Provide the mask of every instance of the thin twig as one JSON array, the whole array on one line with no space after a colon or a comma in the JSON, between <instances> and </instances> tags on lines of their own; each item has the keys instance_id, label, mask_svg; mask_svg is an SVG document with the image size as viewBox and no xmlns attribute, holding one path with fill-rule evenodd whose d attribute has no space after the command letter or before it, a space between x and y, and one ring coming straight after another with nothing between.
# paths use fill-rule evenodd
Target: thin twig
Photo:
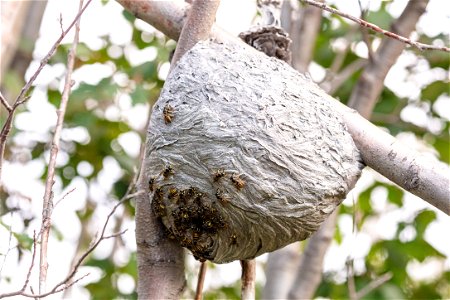
<instances>
[{"instance_id":1,"label":"thin twig","mask_svg":"<svg viewBox=\"0 0 450 300\"><path fill-rule=\"evenodd\" d=\"M368 57L371 62L375 61L374 60L374 53L370 39L369 32L368 34L368 29L365 27L361 27L362 38L368 50ZM361 20L365 20L365 19L367 12L367 8L363 8L361 1L362 0L358 0L358 2L360 9L361 14L360 16Z\"/></svg>"},{"instance_id":2,"label":"thin twig","mask_svg":"<svg viewBox=\"0 0 450 300\"><path fill-rule=\"evenodd\" d=\"M188 17L182 29L174 55L171 62L170 72L175 66L180 58L198 42L206 39L209 37L212 25L214 24L216 12L220 3L220 0L195 0L191 7Z\"/></svg>"},{"instance_id":3,"label":"thin twig","mask_svg":"<svg viewBox=\"0 0 450 300\"><path fill-rule=\"evenodd\" d=\"M348 259L346 263L347 269L347 284L349 299L352 300L357 300L357 296L355 283L354 276L353 263L353 259Z\"/></svg>"},{"instance_id":4,"label":"thin twig","mask_svg":"<svg viewBox=\"0 0 450 300\"><path fill-rule=\"evenodd\" d=\"M145 192L142 191L131 194L126 194L112 209L108 215L104 224L99 238L89 246L89 248L82 254L73 267L71 272L60 282L53 287L50 291L44 293L36 294L32 291L32 293L28 294L24 292L27 286L28 286L29 280L34 264L36 248L36 234L34 237L34 249L33 253L32 260L26 280L25 284L21 290L9 293L0 294L0 299L3 298L15 296L19 296L18 295L31 298L42 298L54 294L61 292L69 288L90 274L86 274L79 278L73 281L71 281L76 274L82 262L86 259L88 255L92 253L103 240L116 237L125 233L128 230L124 230L120 232L111 234L109 235L105 235L105 232L110 219L115 212L118 207L128 200L137 196Z\"/></svg>"},{"instance_id":5,"label":"thin twig","mask_svg":"<svg viewBox=\"0 0 450 300\"><path fill-rule=\"evenodd\" d=\"M48 265L47 258L48 240L50 232L52 211L53 211L53 191L52 191L55 175L57 154L58 154L61 135L66 110L72 85L72 74L74 67L77 45L78 45L80 25L80 19L77 19L75 27L75 34L71 48L68 54L67 67L67 71L59 109L57 111L57 121L51 147L48 168L48 173L45 186L42 215L41 237L40 254L39 283L39 293L41 294L45 293L45 289L47 277ZM81 13L83 8L83 0L80 0L79 7L79 13Z\"/></svg>"},{"instance_id":6,"label":"thin twig","mask_svg":"<svg viewBox=\"0 0 450 300\"><path fill-rule=\"evenodd\" d=\"M14 113L17 108L27 100L26 94L29 90L37 77L53 55L63 39L72 28L79 19L92 0L88 0L86 4L79 12L72 22L64 32L62 32L60 36L53 45L47 54L41 61L39 67L22 88L14 103L10 108L9 114L7 119L4 124L0 133L0 188L2 184L1 175L2 177L2 168L5 149L6 140L11 130ZM5 103L7 102L5 99ZM3 100L2 103L4 105Z\"/></svg>"},{"instance_id":7,"label":"thin twig","mask_svg":"<svg viewBox=\"0 0 450 300\"><path fill-rule=\"evenodd\" d=\"M391 279L393 275L392 273L388 272L377 278L371 282L359 291L356 294L356 299L358 299L358 300L362 298L372 291Z\"/></svg>"},{"instance_id":8,"label":"thin twig","mask_svg":"<svg viewBox=\"0 0 450 300\"><path fill-rule=\"evenodd\" d=\"M75 188L73 188L64 194L63 197L60 198L55 204L53 208L56 208L58 204L64 200L67 196L76 190L76 186Z\"/></svg>"},{"instance_id":9,"label":"thin twig","mask_svg":"<svg viewBox=\"0 0 450 300\"><path fill-rule=\"evenodd\" d=\"M22 292L18 294L14 293L14 295L8 295L6 294L0 295L0 298L2 298L14 296L22 296L24 297L38 299L46 297L54 294L59 293L69 288L86 277L90 275L90 273L87 273L75 280L71 283L59 288L58 289L54 291L50 291L42 294L35 294L31 286L30 289L32 293L30 294L23 292Z\"/></svg>"},{"instance_id":10,"label":"thin twig","mask_svg":"<svg viewBox=\"0 0 450 300\"><path fill-rule=\"evenodd\" d=\"M56 291L59 287L63 285L74 277L78 269L81 264L92 251L96 249L100 242L106 239L117 236L124 233L124 231L120 233L116 233L105 237L105 231L111 217L115 212L118 207L128 200L137 196L143 193L142 191L138 192L124 196L113 208L108 215L106 220L103 226L100 236L81 256L75 264L68 276L54 287L51 291Z\"/></svg>"},{"instance_id":11,"label":"thin twig","mask_svg":"<svg viewBox=\"0 0 450 300\"><path fill-rule=\"evenodd\" d=\"M385 30L376 25L345 13L326 5L326 4L322 3L312 0L299 0L306 4L321 8L322 9L329 12L340 16L355 22L362 26L389 37L410 45L422 51L425 50L437 50L441 51L450 52L450 47L440 46L435 46L414 41L408 38L401 36L390 31Z\"/></svg>"},{"instance_id":12,"label":"thin twig","mask_svg":"<svg viewBox=\"0 0 450 300\"><path fill-rule=\"evenodd\" d=\"M33 251L30 266L24 283L22 287L19 291L12 292L10 293L0 294L0 299L3 298L15 296L20 295L22 295L26 289L29 283L32 271L34 267L34 265L36 254L36 247L37 243L36 232L34 232L33 237Z\"/></svg>"},{"instance_id":13,"label":"thin twig","mask_svg":"<svg viewBox=\"0 0 450 300\"><path fill-rule=\"evenodd\" d=\"M256 261L253 259L249 260L241 260L242 272L241 280L242 284L241 289L241 299L244 300L250 300L255 299L255 291L256 269Z\"/></svg>"},{"instance_id":14,"label":"thin twig","mask_svg":"<svg viewBox=\"0 0 450 300\"><path fill-rule=\"evenodd\" d=\"M5 107L8 112L11 112L12 108L6 100L0 90L0 100L1 104Z\"/></svg>"},{"instance_id":15,"label":"thin twig","mask_svg":"<svg viewBox=\"0 0 450 300\"><path fill-rule=\"evenodd\" d=\"M9 234L8 243L8 249L4 255L4 258L2 264L0 268L0 279L7 258L11 250L12 250L11 245L13 233L12 228L12 221L8 229ZM13 213L11 210L11 220L13 216Z\"/></svg>"},{"instance_id":16,"label":"thin twig","mask_svg":"<svg viewBox=\"0 0 450 300\"><path fill-rule=\"evenodd\" d=\"M202 261L200 267L198 277L196 292L194 300L201 300L202 298L202 294L205 278L206 273L207 269L207 265L206 261Z\"/></svg>"}]
</instances>

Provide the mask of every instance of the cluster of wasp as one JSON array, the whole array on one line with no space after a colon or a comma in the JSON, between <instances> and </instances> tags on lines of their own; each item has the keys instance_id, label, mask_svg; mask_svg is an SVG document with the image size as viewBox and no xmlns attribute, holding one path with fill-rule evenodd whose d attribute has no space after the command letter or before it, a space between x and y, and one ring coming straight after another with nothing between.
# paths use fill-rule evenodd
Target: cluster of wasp
<instances>
[{"instance_id":1,"label":"cluster of wasp","mask_svg":"<svg viewBox=\"0 0 450 300\"><path fill-rule=\"evenodd\" d=\"M229 178L232 183L238 190L242 189L245 185L245 181L241 178L239 174L233 173ZM219 188L217 188L215 194L216 198L223 204L229 203L229 199L230 200L228 196L224 191ZM218 182L221 178L225 178L227 177L225 171L222 169L217 169L213 174L213 178L214 182Z\"/></svg>"},{"instance_id":2,"label":"cluster of wasp","mask_svg":"<svg viewBox=\"0 0 450 300\"><path fill-rule=\"evenodd\" d=\"M167 187L155 186L156 177L151 177L149 181L149 189L153 194L152 209L156 216L161 218L166 227L168 236L179 241L180 245L191 250L195 258L200 259L212 259L213 243L213 239L219 230L226 228L227 224L225 219L219 211L215 200L212 201L206 194L194 187L190 187L186 189L179 190L172 186ZM245 182L238 173L228 174L222 169L218 169L213 175L214 182L227 179L239 190L245 186ZM223 205L227 204L230 200L228 195L221 188L217 188L214 196ZM166 165L159 175L164 181L174 174L172 165ZM237 245L237 236L234 232L230 237L230 245Z\"/></svg>"},{"instance_id":3,"label":"cluster of wasp","mask_svg":"<svg viewBox=\"0 0 450 300\"><path fill-rule=\"evenodd\" d=\"M210 201L205 195L197 189L193 187L179 191L174 187L168 188L165 193L162 187L155 188L152 204L152 208L154 212L158 217L165 218L169 212L173 226L168 227L169 236L177 239L183 247L190 249L196 258L206 259L211 258L211 254L213 243L213 236L221 229L226 227L226 221L219 212L215 203ZM171 209L167 210L167 205L170 205ZM167 201L165 201L165 195L167 195Z\"/></svg>"}]
</instances>

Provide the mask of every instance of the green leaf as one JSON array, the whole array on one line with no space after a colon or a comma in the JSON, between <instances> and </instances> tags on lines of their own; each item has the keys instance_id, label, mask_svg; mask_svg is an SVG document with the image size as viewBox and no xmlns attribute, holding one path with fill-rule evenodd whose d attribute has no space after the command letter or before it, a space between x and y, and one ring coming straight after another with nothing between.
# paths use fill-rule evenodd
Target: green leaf
<instances>
[{"instance_id":1,"label":"green leaf","mask_svg":"<svg viewBox=\"0 0 450 300\"><path fill-rule=\"evenodd\" d=\"M418 236L422 237L424 235L425 231L430 223L436 220L436 214L434 211L428 210L424 210L421 212L415 217L414 224L418 234Z\"/></svg>"},{"instance_id":2,"label":"green leaf","mask_svg":"<svg viewBox=\"0 0 450 300\"><path fill-rule=\"evenodd\" d=\"M135 105L139 103L146 103L149 101L150 95L151 94L149 90L143 87L145 86L141 85L136 85L136 87L130 95L133 105Z\"/></svg>"},{"instance_id":3,"label":"green leaf","mask_svg":"<svg viewBox=\"0 0 450 300\"><path fill-rule=\"evenodd\" d=\"M407 103L407 101L401 99L396 96L390 89L386 88L384 88L374 109L374 112L384 114L393 114L398 115L402 107L404 107Z\"/></svg>"},{"instance_id":4,"label":"green leaf","mask_svg":"<svg viewBox=\"0 0 450 300\"><path fill-rule=\"evenodd\" d=\"M403 199L404 191L396 186L386 184L388 185L384 185L388 190L388 196L389 202L390 202L400 207L403 205Z\"/></svg>"},{"instance_id":5,"label":"green leaf","mask_svg":"<svg viewBox=\"0 0 450 300\"><path fill-rule=\"evenodd\" d=\"M439 81L434 81L424 88L421 92L421 96L422 100L429 100L433 103L440 95L445 94L449 95L449 90L450 84L449 82Z\"/></svg>"},{"instance_id":6,"label":"green leaf","mask_svg":"<svg viewBox=\"0 0 450 300\"><path fill-rule=\"evenodd\" d=\"M440 159L448 164L450 164L450 147L448 133L446 133L446 136L437 136L434 141L433 144L434 148L438 151Z\"/></svg>"},{"instance_id":7,"label":"green leaf","mask_svg":"<svg viewBox=\"0 0 450 300\"><path fill-rule=\"evenodd\" d=\"M380 27L388 31L393 20L393 18L386 10L386 4L387 3L383 2L382 3L380 10L373 12L375 11L369 11L366 17L366 20L371 23L375 24Z\"/></svg>"},{"instance_id":8,"label":"green leaf","mask_svg":"<svg viewBox=\"0 0 450 300\"><path fill-rule=\"evenodd\" d=\"M127 20L130 22L134 22L136 18L133 14L128 11L124 9L122 12L122 14L125 18Z\"/></svg>"},{"instance_id":9,"label":"green leaf","mask_svg":"<svg viewBox=\"0 0 450 300\"><path fill-rule=\"evenodd\" d=\"M26 234L24 233L17 233L13 232L13 235L16 239L20 248L23 249L31 250L31 249L33 245L33 239Z\"/></svg>"}]
</instances>

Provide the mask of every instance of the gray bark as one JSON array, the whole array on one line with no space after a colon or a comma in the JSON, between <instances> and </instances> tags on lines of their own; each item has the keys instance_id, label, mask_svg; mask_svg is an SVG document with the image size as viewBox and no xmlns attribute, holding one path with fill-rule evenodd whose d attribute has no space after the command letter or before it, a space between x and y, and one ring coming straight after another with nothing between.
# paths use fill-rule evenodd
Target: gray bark
<instances>
[{"instance_id":1,"label":"gray bark","mask_svg":"<svg viewBox=\"0 0 450 300\"><path fill-rule=\"evenodd\" d=\"M292 66L300 72L306 72L311 61L317 35L320 29L322 14L322 10L318 8L310 6L300 7L296 12L296 16L293 21L291 30L292 46ZM319 2L323 2L323 0L319 0Z\"/></svg>"},{"instance_id":2,"label":"gray bark","mask_svg":"<svg viewBox=\"0 0 450 300\"><path fill-rule=\"evenodd\" d=\"M288 295L288 299L312 299L317 288L321 281L324 257L333 238L338 215L338 211L335 211L322 225L318 232L315 233L309 240L304 252L299 266L297 272L296 279L292 285Z\"/></svg>"},{"instance_id":3,"label":"gray bark","mask_svg":"<svg viewBox=\"0 0 450 300\"><path fill-rule=\"evenodd\" d=\"M179 299L185 287L184 264L184 251L175 241L167 239L161 224L155 217L150 208L147 194L142 194L136 200L136 223L140 225L136 227L137 258L139 279L138 284L138 294L140 299ZM142 172L139 184L139 189L149 191L148 177Z\"/></svg>"},{"instance_id":4,"label":"gray bark","mask_svg":"<svg viewBox=\"0 0 450 300\"><path fill-rule=\"evenodd\" d=\"M266 273L266 281L263 289L262 296L263 299L287 299L289 289L294 281L299 264L300 258L300 247L299 243L294 243L269 254L269 258L266 264L265 275Z\"/></svg>"},{"instance_id":5,"label":"gray bark","mask_svg":"<svg viewBox=\"0 0 450 300\"><path fill-rule=\"evenodd\" d=\"M46 7L47 1L11 1L5 2L1 1L2 10L1 51L0 58L1 56L0 84L2 84L2 80L5 74L9 70L13 70L17 74L19 78L23 78L28 67L31 61L35 43L38 37L42 17ZM4 95L7 99L12 98L8 91L4 91Z\"/></svg>"}]
</instances>

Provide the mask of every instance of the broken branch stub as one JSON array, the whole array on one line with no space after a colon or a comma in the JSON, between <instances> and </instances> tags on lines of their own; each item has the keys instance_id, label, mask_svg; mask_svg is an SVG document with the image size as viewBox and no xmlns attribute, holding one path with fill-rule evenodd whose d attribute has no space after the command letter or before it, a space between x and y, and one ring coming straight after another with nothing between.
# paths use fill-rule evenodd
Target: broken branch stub
<instances>
[{"instance_id":1,"label":"broken branch stub","mask_svg":"<svg viewBox=\"0 0 450 300\"><path fill-rule=\"evenodd\" d=\"M197 259L207 259L217 263L248 259L309 237L341 202L359 177L362 167L360 155L340 116L327 101L324 92L308 78L292 69L285 63L245 47L208 41L199 43L184 55L168 78L160 97L154 107L150 123L147 155L149 160L147 174L150 179L150 202L153 210L165 226L169 238L174 238L191 251ZM170 106L170 116L166 115Z\"/></svg>"}]
</instances>

